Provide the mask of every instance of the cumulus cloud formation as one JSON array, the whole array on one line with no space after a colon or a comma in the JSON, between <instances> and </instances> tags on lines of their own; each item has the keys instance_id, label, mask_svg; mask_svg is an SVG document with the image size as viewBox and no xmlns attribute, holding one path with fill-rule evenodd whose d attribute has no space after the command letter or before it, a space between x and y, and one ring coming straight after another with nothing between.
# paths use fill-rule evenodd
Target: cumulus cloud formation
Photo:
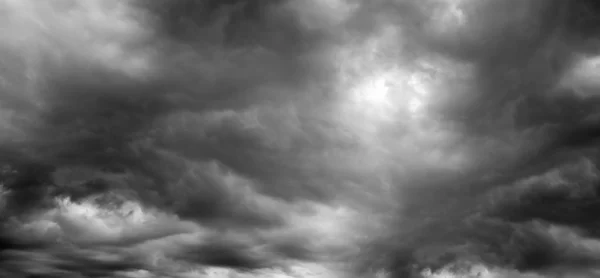
<instances>
[{"instance_id":1,"label":"cumulus cloud formation","mask_svg":"<svg viewBox=\"0 0 600 278\"><path fill-rule=\"evenodd\" d=\"M0 276L23 277L463 277L595 277L600 271L596 210L598 189L597 142L600 121L597 115L600 67L597 39L600 7L593 1L515 0L385 0L367 1L345 0L204 0L83 0L20 1L0 0Z\"/></svg>"}]
</instances>

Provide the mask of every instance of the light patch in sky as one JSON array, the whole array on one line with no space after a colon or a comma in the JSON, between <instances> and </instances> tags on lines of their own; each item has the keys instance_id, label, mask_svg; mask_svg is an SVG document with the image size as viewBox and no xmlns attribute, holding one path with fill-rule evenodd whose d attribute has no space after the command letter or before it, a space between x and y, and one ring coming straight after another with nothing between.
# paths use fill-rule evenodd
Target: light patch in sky
<instances>
[{"instance_id":1,"label":"light patch in sky","mask_svg":"<svg viewBox=\"0 0 600 278\"><path fill-rule=\"evenodd\" d=\"M409 106L408 108L412 116L418 116L422 115L422 114L426 99L429 95L428 86L427 82L431 82L429 81L427 76L420 72L416 72L411 75L409 80L409 84L416 94L412 96L409 102Z\"/></svg>"},{"instance_id":2,"label":"light patch in sky","mask_svg":"<svg viewBox=\"0 0 600 278\"><path fill-rule=\"evenodd\" d=\"M584 98L598 96L598 91L600 88L600 57L596 56L581 55L570 70L562 79L559 85L559 87L571 89L577 96Z\"/></svg>"},{"instance_id":3,"label":"light patch in sky","mask_svg":"<svg viewBox=\"0 0 600 278\"><path fill-rule=\"evenodd\" d=\"M417 116L423 112L424 102L428 94L426 86L427 80L419 76L417 72L412 73L407 70L397 68L379 74L372 77L367 77L363 82L358 84L351 92L358 110L362 110L366 118L370 119L375 126L379 121L384 122L398 122L404 124L409 124Z\"/></svg>"},{"instance_id":4,"label":"light patch in sky","mask_svg":"<svg viewBox=\"0 0 600 278\"><path fill-rule=\"evenodd\" d=\"M459 278L468 277L491 278L500 278L497 274L491 271L486 267L482 265L474 265L467 268L468 269L455 270L451 270L452 266L446 267L438 271L433 272L428 269L424 270L421 274L425 278Z\"/></svg>"},{"instance_id":5,"label":"light patch in sky","mask_svg":"<svg viewBox=\"0 0 600 278\"><path fill-rule=\"evenodd\" d=\"M144 41L150 38L151 32L146 29L143 16L131 7L131 1L107 0L109 1L95 0L76 1L70 0L54 0L41 2L26 0L22 1L3 1L0 7L9 17L0 22L0 30L8 30L0 36L2 42L13 47L18 51L22 48L27 49L30 76L41 70L41 57L52 57L55 62L61 62L68 52L69 56L76 54L77 58L92 62L134 77L143 77L149 75L153 70L152 60L153 52L145 47Z\"/></svg>"},{"instance_id":6,"label":"light patch in sky","mask_svg":"<svg viewBox=\"0 0 600 278\"><path fill-rule=\"evenodd\" d=\"M148 240L173 234L196 231L198 227L193 223L179 220L177 217L168 215L164 213L143 207L138 203L131 201L127 201L115 207L103 207L94 201L100 196L95 196L85 200L74 202L67 198L56 198L57 208L38 215L32 216L28 223L24 223L24 229L39 237L50 239L55 239L82 244L110 244L120 242L134 242Z\"/></svg>"},{"instance_id":7,"label":"light patch in sky","mask_svg":"<svg viewBox=\"0 0 600 278\"><path fill-rule=\"evenodd\" d=\"M434 33L438 33L455 32L466 24L466 16L463 7L467 4L464 2L471 2L468 0L434 0L432 4L436 6L435 11L432 15L431 19L432 19L430 27Z\"/></svg>"},{"instance_id":8,"label":"light patch in sky","mask_svg":"<svg viewBox=\"0 0 600 278\"><path fill-rule=\"evenodd\" d=\"M303 1L286 1L286 8L288 8L295 12L295 14L302 25L309 30L324 30L336 27L346 22L358 8L359 4L350 0L307 0Z\"/></svg>"},{"instance_id":9,"label":"light patch in sky","mask_svg":"<svg viewBox=\"0 0 600 278\"><path fill-rule=\"evenodd\" d=\"M362 107L366 115L381 118L387 118L389 115L389 110L393 108L389 98L390 89L388 85L385 77L377 76L372 79L368 79L354 89L353 95L357 106Z\"/></svg>"}]
</instances>

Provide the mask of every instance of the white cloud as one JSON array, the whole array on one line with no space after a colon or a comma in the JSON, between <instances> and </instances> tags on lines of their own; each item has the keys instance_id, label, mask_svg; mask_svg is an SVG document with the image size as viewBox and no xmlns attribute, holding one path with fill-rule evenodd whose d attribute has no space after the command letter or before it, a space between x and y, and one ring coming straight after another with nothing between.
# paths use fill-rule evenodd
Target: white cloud
<instances>
[{"instance_id":1,"label":"white cloud","mask_svg":"<svg viewBox=\"0 0 600 278\"><path fill-rule=\"evenodd\" d=\"M0 44L11 47L15 51L27 56L30 75L41 75L40 70L49 59L60 66L64 59L73 59L112 69L136 77L144 77L152 72L152 50L143 46L150 37L151 33L144 24L144 16L131 7L132 1L118 1L84 0L80 1L66 0L53 0L41 2L25 0L23 1L5 0L0 3L0 7L9 18L0 22L0 29L4 30L0 38Z\"/></svg>"},{"instance_id":2,"label":"white cloud","mask_svg":"<svg viewBox=\"0 0 600 278\"><path fill-rule=\"evenodd\" d=\"M597 97L600 86L600 57L596 56L580 55L568 72L564 75L559 84L559 88L564 88L572 90L573 93L580 98Z\"/></svg>"},{"instance_id":3,"label":"white cloud","mask_svg":"<svg viewBox=\"0 0 600 278\"><path fill-rule=\"evenodd\" d=\"M134 201L126 201L121 204L104 207L94 200L102 196L96 195L80 201L72 201L68 198L57 198L57 208L30 217L28 221L23 224L22 229L31 233L39 238L51 241L57 240L82 245L106 244L111 245L132 244L180 233L187 233L202 230L194 223L180 220L175 216L166 214L150 208L146 208Z\"/></svg>"}]
</instances>

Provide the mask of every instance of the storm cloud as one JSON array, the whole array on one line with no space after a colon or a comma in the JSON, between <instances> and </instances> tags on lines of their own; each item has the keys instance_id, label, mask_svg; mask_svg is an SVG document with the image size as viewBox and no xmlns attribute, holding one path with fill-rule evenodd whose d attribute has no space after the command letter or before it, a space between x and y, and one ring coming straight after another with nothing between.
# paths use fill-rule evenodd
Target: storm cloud
<instances>
[{"instance_id":1,"label":"storm cloud","mask_svg":"<svg viewBox=\"0 0 600 278\"><path fill-rule=\"evenodd\" d=\"M596 211L598 200L597 144L600 122L597 115L600 71L597 39L600 7L593 1L515 0L388 0L366 1L342 0L234 0L228 1L158 0L14 1L0 1L0 222L0 276L27 277L457 277L478 274L484 277L594 277L600 270Z\"/></svg>"}]
</instances>

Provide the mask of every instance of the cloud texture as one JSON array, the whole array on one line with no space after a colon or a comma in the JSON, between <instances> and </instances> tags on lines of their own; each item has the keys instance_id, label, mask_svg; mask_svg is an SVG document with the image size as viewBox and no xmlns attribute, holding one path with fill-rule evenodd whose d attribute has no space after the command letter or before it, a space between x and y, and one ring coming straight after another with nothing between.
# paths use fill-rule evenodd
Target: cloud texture
<instances>
[{"instance_id":1,"label":"cloud texture","mask_svg":"<svg viewBox=\"0 0 600 278\"><path fill-rule=\"evenodd\" d=\"M600 271L596 210L598 203L598 161L600 66L597 40L600 8L594 1L522 0L302 0L200 0L55 0L45 1L3 0L0 9L0 276L15 277L465 277L595 277Z\"/></svg>"}]
</instances>

